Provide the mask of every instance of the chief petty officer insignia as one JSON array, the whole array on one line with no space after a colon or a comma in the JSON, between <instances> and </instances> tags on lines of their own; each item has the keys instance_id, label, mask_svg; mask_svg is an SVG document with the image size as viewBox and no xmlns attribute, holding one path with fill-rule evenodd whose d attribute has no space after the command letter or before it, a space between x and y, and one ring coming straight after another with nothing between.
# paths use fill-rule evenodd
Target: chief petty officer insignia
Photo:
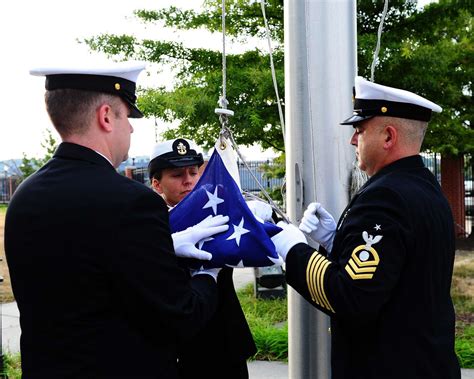
<instances>
[{"instance_id":1,"label":"chief petty officer insignia","mask_svg":"<svg viewBox=\"0 0 474 379\"><path fill-rule=\"evenodd\" d=\"M186 155L188 150L189 146L185 140L177 140L177 146L173 146L179 155Z\"/></svg>"},{"instance_id":2,"label":"chief petty officer insignia","mask_svg":"<svg viewBox=\"0 0 474 379\"><path fill-rule=\"evenodd\" d=\"M371 279L380 261L378 253L372 246L379 242L384 237L380 235L374 236L370 235L365 231L361 234L366 244L357 246L353 251L349 260L345 267L346 272L350 275L353 280L366 279Z\"/></svg>"}]
</instances>

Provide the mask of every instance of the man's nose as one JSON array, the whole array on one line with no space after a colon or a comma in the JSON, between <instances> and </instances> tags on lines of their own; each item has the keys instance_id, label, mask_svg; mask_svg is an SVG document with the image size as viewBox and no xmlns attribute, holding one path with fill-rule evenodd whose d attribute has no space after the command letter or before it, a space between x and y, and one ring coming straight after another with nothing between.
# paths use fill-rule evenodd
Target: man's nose
<instances>
[{"instance_id":1,"label":"man's nose","mask_svg":"<svg viewBox=\"0 0 474 379\"><path fill-rule=\"evenodd\" d=\"M350 139L350 144L354 146L358 146L357 145L358 136L356 132L354 130L354 132L351 138Z\"/></svg>"}]
</instances>

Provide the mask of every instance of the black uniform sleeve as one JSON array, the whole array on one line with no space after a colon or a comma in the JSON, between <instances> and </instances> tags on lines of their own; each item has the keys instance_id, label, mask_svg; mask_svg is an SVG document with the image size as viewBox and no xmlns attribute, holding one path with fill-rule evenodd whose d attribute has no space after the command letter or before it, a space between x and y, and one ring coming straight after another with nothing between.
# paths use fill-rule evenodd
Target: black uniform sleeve
<instances>
[{"instance_id":1,"label":"black uniform sleeve","mask_svg":"<svg viewBox=\"0 0 474 379\"><path fill-rule=\"evenodd\" d=\"M152 334L154 329L165 330L173 337L188 337L196 333L210 319L216 308L217 302L217 286L214 279L208 275L197 275L190 279L189 274L179 267L177 258L174 252L169 226L168 211L161 197L152 192L147 192L130 205L122 216L120 226L116 236L117 254L112 258L114 283L121 295L121 301L126 309L133 313L132 317L138 318L140 325Z\"/></svg>"},{"instance_id":2,"label":"black uniform sleeve","mask_svg":"<svg viewBox=\"0 0 474 379\"><path fill-rule=\"evenodd\" d=\"M398 281L413 239L411 221L407 218L408 213L404 200L396 193L387 188L379 188L361 194L357 200L345 214L338 228L331 253L326 257L305 244L299 244L291 249L286 259L287 282L293 287L307 300L319 309L327 314L338 317L373 319L381 308L389 299L392 291Z\"/></svg>"}]
</instances>

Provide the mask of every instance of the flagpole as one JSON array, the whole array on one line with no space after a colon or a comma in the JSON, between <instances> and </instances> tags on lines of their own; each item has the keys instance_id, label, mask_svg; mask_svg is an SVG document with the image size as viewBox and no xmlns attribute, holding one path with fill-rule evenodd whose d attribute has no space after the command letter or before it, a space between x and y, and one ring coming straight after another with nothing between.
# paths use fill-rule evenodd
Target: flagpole
<instances>
[{"instance_id":1,"label":"flagpole","mask_svg":"<svg viewBox=\"0 0 474 379\"><path fill-rule=\"evenodd\" d=\"M351 128L339 127L338 122L352 112L351 94L356 72L356 11L355 0L284 0L285 48L285 86L287 213L292 222L298 223L307 205L313 201L319 201L337 220L348 201L348 185L351 165L354 158L353 150L349 144ZM289 288L288 296L289 318L289 375L290 379L330 378L330 341L329 318L312 306L293 290Z\"/></svg>"}]
</instances>

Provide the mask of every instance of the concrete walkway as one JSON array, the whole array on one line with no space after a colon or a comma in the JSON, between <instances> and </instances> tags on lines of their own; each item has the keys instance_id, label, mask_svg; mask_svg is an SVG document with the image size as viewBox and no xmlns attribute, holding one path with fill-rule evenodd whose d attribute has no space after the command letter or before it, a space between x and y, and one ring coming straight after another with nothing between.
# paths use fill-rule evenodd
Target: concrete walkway
<instances>
[{"instance_id":1,"label":"concrete walkway","mask_svg":"<svg viewBox=\"0 0 474 379\"><path fill-rule=\"evenodd\" d=\"M19 323L19 311L16 302L11 302L13 303L0 304L1 318L1 322L2 352L8 352L15 353L20 351L20 335L21 331Z\"/></svg>"},{"instance_id":2,"label":"concrete walkway","mask_svg":"<svg viewBox=\"0 0 474 379\"><path fill-rule=\"evenodd\" d=\"M5 304L1 304L1 312L2 352L19 352L20 327L19 324L19 312L16 303L9 303ZM248 363L249 371L249 375L250 379L289 379L288 368L288 364L281 362L253 361ZM234 269L234 282L237 289L241 288L254 281L254 268ZM474 369L462 369L462 379L474 379Z\"/></svg>"}]
</instances>

